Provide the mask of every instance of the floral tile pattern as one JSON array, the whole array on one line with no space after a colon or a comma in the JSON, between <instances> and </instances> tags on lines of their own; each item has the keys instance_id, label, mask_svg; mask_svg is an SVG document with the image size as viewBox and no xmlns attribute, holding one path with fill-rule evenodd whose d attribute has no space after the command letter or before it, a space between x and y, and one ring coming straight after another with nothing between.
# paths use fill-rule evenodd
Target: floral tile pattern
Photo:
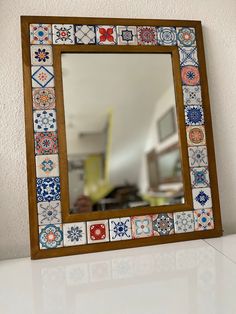
<instances>
[{"instance_id":1,"label":"floral tile pattern","mask_svg":"<svg viewBox=\"0 0 236 314\"><path fill-rule=\"evenodd\" d=\"M56 119L56 114L55 110L36 110L38 111L34 111L33 115L34 121L34 131L37 132L44 132L55 131L57 130Z\"/></svg>"},{"instance_id":2,"label":"floral tile pattern","mask_svg":"<svg viewBox=\"0 0 236 314\"><path fill-rule=\"evenodd\" d=\"M199 85L200 81L200 76L198 67L188 65L190 66L186 66L182 67L181 71L181 75L182 81L184 85L191 85L189 86Z\"/></svg>"},{"instance_id":3,"label":"floral tile pattern","mask_svg":"<svg viewBox=\"0 0 236 314\"><path fill-rule=\"evenodd\" d=\"M77 44L94 44L96 43L96 39L95 26L89 25L75 25L75 40Z\"/></svg>"},{"instance_id":4,"label":"floral tile pattern","mask_svg":"<svg viewBox=\"0 0 236 314\"><path fill-rule=\"evenodd\" d=\"M157 214L152 216L153 224L153 230L154 236L160 236L169 235L174 233L174 223L173 214L171 213L160 213L162 214Z\"/></svg>"},{"instance_id":5,"label":"floral tile pattern","mask_svg":"<svg viewBox=\"0 0 236 314\"><path fill-rule=\"evenodd\" d=\"M196 46L196 41L195 30L194 28L178 27L176 28L177 32L177 42L178 46L188 46L186 47Z\"/></svg>"},{"instance_id":6,"label":"floral tile pattern","mask_svg":"<svg viewBox=\"0 0 236 314\"><path fill-rule=\"evenodd\" d=\"M117 26L118 46L119 45L137 45L137 30L136 26Z\"/></svg>"},{"instance_id":7,"label":"floral tile pattern","mask_svg":"<svg viewBox=\"0 0 236 314\"><path fill-rule=\"evenodd\" d=\"M149 215L145 215L147 216L135 216L131 217L132 232L132 236L135 240L135 238L140 238L149 237L153 235L152 217Z\"/></svg>"},{"instance_id":8,"label":"floral tile pattern","mask_svg":"<svg viewBox=\"0 0 236 314\"><path fill-rule=\"evenodd\" d=\"M130 217L125 217L121 218L111 219L109 221L110 241L116 241L132 239L131 230L131 222Z\"/></svg>"},{"instance_id":9,"label":"floral tile pattern","mask_svg":"<svg viewBox=\"0 0 236 314\"><path fill-rule=\"evenodd\" d=\"M52 44L52 34L51 25L49 24L30 24L30 43L33 44Z\"/></svg>"},{"instance_id":10,"label":"floral tile pattern","mask_svg":"<svg viewBox=\"0 0 236 314\"><path fill-rule=\"evenodd\" d=\"M207 167L199 167L195 168L190 168L190 172L192 188L198 188L209 187L210 183L209 175L209 171Z\"/></svg>"},{"instance_id":11,"label":"floral tile pattern","mask_svg":"<svg viewBox=\"0 0 236 314\"><path fill-rule=\"evenodd\" d=\"M204 117L203 110L202 106L185 106L185 119L186 125L203 125L204 123Z\"/></svg>"},{"instance_id":12,"label":"floral tile pattern","mask_svg":"<svg viewBox=\"0 0 236 314\"><path fill-rule=\"evenodd\" d=\"M38 215L38 219L39 225L58 224L62 222L61 215L61 206L60 201L52 201L50 202L39 202L37 205Z\"/></svg>"},{"instance_id":13,"label":"floral tile pattern","mask_svg":"<svg viewBox=\"0 0 236 314\"><path fill-rule=\"evenodd\" d=\"M159 45L165 45L169 46L176 45L176 29L173 27L158 27L157 30L157 41Z\"/></svg>"},{"instance_id":14,"label":"floral tile pattern","mask_svg":"<svg viewBox=\"0 0 236 314\"><path fill-rule=\"evenodd\" d=\"M194 209L212 208L212 204L211 189L209 188L197 188L199 189L194 189L192 190L193 198L193 205Z\"/></svg>"},{"instance_id":15,"label":"floral tile pattern","mask_svg":"<svg viewBox=\"0 0 236 314\"><path fill-rule=\"evenodd\" d=\"M53 46L47 45L31 45L31 64L34 65L51 65L53 64L52 47Z\"/></svg>"},{"instance_id":16,"label":"floral tile pattern","mask_svg":"<svg viewBox=\"0 0 236 314\"><path fill-rule=\"evenodd\" d=\"M109 25L98 25L100 26L96 26L96 40L97 44L102 45L113 45L117 44L117 37L116 30L115 26Z\"/></svg>"},{"instance_id":17,"label":"floral tile pattern","mask_svg":"<svg viewBox=\"0 0 236 314\"><path fill-rule=\"evenodd\" d=\"M32 89L33 103L33 109L36 110L46 110L55 109L55 93L54 88L34 88Z\"/></svg>"},{"instance_id":18,"label":"floral tile pattern","mask_svg":"<svg viewBox=\"0 0 236 314\"><path fill-rule=\"evenodd\" d=\"M186 128L187 134L187 142L189 146L204 145L206 144L205 131L205 130L204 126L189 126Z\"/></svg>"},{"instance_id":19,"label":"floral tile pattern","mask_svg":"<svg viewBox=\"0 0 236 314\"><path fill-rule=\"evenodd\" d=\"M180 233L193 232L194 230L194 223L193 212L191 211L185 211L183 212L178 212L174 213L174 221L175 233Z\"/></svg>"},{"instance_id":20,"label":"floral tile pattern","mask_svg":"<svg viewBox=\"0 0 236 314\"><path fill-rule=\"evenodd\" d=\"M180 65L181 67L190 65L194 66L198 66L197 48L195 47L179 47Z\"/></svg>"},{"instance_id":21,"label":"floral tile pattern","mask_svg":"<svg viewBox=\"0 0 236 314\"><path fill-rule=\"evenodd\" d=\"M36 176L39 177L52 177L59 176L59 162L58 155L54 154L55 155L40 155L35 157L36 159Z\"/></svg>"},{"instance_id":22,"label":"floral tile pattern","mask_svg":"<svg viewBox=\"0 0 236 314\"><path fill-rule=\"evenodd\" d=\"M194 215L195 231L211 230L214 229L214 222L212 209L199 209L194 211Z\"/></svg>"},{"instance_id":23,"label":"floral tile pattern","mask_svg":"<svg viewBox=\"0 0 236 314\"><path fill-rule=\"evenodd\" d=\"M197 146L195 147L190 147L188 148L189 160L190 167L199 167L206 166L208 165L208 161L207 152L206 146Z\"/></svg>"},{"instance_id":24,"label":"floral tile pattern","mask_svg":"<svg viewBox=\"0 0 236 314\"><path fill-rule=\"evenodd\" d=\"M53 24L52 26L53 40L53 44L62 44L71 45L75 43L74 29L74 25L70 24Z\"/></svg>"},{"instance_id":25,"label":"floral tile pattern","mask_svg":"<svg viewBox=\"0 0 236 314\"><path fill-rule=\"evenodd\" d=\"M88 243L93 243L108 242L109 240L109 235L108 220L100 220L96 221L88 221L87 224L87 231Z\"/></svg>"},{"instance_id":26,"label":"floral tile pattern","mask_svg":"<svg viewBox=\"0 0 236 314\"><path fill-rule=\"evenodd\" d=\"M139 26L141 27L137 27L138 43L140 45L157 45L157 31L155 27L149 26Z\"/></svg>"},{"instance_id":27,"label":"floral tile pattern","mask_svg":"<svg viewBox=\"0 0 236 314\"><path fill-rule=\"evenodd\" d=\"M36 133L34 134L35 144L35 154L38 155L57 154L58 152L58 144L57 133L55 132L39 132L41 133Z\"/></svg>"},{"instance_id":28,"label":"floral tile pattern","mask_svg":"<svg viewBox=\"0 0 236 314\"><path fill-rule=\"evenodd\" d=\"M37 178L37 201L39 202L43 202L47 201L49 201L47 202L60 200L60 178L58 177L53 177L49 178Z\"/></svg>"},{"instance_id":29,"label":"floral tile pattern","mask_svg":"<svg viewBox=\"0 0 236 314\"><path fill-rule=\"evenodd\" d=\"M63 238L62 225L58 224L49 224L45 226L39 226L39 244L41 249L51 249L61 247L63 246Z\"/></svg>"},{"instance_id":30,"label":"floral tile pattern","mask_svg":"<svg viewBox=\"0 0 236 314\"><path fill-rule=\"evenodd\" d=\"M86 244L87 240L86 239L86 226L85 222L80 222L76 223L68 223L63 225L63 231L64 237L63 235L64 241L64 246L70 246Z\"/></svg>"},{"instance_id":31,"label":"floral tile pattern","mask_svg":"<svg viewBox=\"0 0 236 314\"><path fill-rule=\"evenodd\" d=\"M54 71L52 66L32 66L32 87L54 87Z\"/></svg>"},{"instance_id":32,"label":"floral tile pattern","mask_svg":"<svg viewBox=\"0 0 236 314\"><path fill-rule=\"evenodd\" d=\"M183 89L184 105L202 105L201 88L200 84L199 86L183 86L182 89Z\"/></svg>"}]
</instances>

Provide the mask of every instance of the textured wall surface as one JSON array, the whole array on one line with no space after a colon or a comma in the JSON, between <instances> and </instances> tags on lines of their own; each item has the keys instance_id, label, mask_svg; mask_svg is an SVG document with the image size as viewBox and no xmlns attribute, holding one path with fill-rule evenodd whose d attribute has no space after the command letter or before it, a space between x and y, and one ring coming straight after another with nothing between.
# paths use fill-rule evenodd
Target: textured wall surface
<instances>
[{"instance_id":1,"label":"textured wall surface","mask_svg":"<svg viewBox=\"0 0 236 314\"><path fill-rule=\"evenodd\" d=\"M1 115L0 132L0 259L29 256L29 237L26 170L24 130L23 97L20 28L20 15L86 16L105 17L147 18L164 19L194 19L202 21L210 92L219 184L224 229L226 233L236 232L236 164L235 160L236 148L234 134L236 135L236 61L235 55L236 47L236 0L230 0L125 0L41 0L40 4L32 0L18 0L6 1L0 0L0 22L1 38L0 45L1 57L0 80L0 111Z\"/></svg>"}]
</instances>

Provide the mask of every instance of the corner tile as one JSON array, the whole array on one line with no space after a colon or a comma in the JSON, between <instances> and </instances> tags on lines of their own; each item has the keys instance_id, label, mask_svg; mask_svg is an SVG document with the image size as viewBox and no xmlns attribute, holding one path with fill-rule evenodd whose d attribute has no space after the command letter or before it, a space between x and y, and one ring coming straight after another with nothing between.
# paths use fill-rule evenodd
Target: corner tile
<instances>
[{"instance_id":1,"label":"corner tile","mask_svg":"<svg viewBox=\"0 0 236 314\"><path fill-rule=\"evenodd\" d=\"M174 225L173 214L171 213L161 213L152 216L153 224L153 230L154 236L162 236L169 235L174 233Z\"/></svg>"},{"instance_id":2,"label":"corner tile","mask_svg":"<svg viewBox=\"0 0 236 314\"><path fill-rule=\"evenodd\" d=\"M74 25L72 24L53 24L52 26L53 40L53 44L60 45L64 44L67 45L73 45L75 42L74 29Z\"/></svg>"},{"instance_id":3,"label":"corner tile","mask_svg":"<svg viewBox=\"0 0 236 314\"><path fill-rule=\"evenodd\" d=\"M157 40L159 45L171 46L175 46L176 44L176 29L173 27L158 27L157 30Z\"/></svg>"},{"instance_id":4,"label":"corner tile","mask_svg":"<svg viewBox=\"0 0 236 314\"><path fill-rule=\"evenodd\" d=\"M117 33L118 41L118 45L136 45L138 44L137 39L137 30L136 26L117 26Z\"/></svg>"},{"instance_id":5,"label":"corner tile","mask_svg":"<svg viewBox=\"0 0 236 314\"><path fill-rule=\"evenodd\" d=\"M135 216L131 217L132 235L133 239L140 238L149 237L153 236L153 230L152 221L152 217L149 215L145 215L147 216Z\"/></svg>"},{"instance_id":6,"label":"corner tile","mask_svg":"<svg viewBox=\"0 0 236 314\"><path fill-rule=\"evenodd\" d=\"M54 177L59 176L59 162L58 155L40 155L35 157L36 161L36 176L39 177Z\"/></svg>"},{"instance_id":7,"label":"corner tile","mask_svg":"<svg viewBox=\"0 0 236 314\"><path fill-rule=\"evenodd\" d=\"M182 47L185 46L189 47L196 46L196 40L195 29L193 28L182 27L178 27L176 28L177 32L177 42L178 46Z\"/></svg>"},{"instance_id":8,"label":"corner tile","mask_svg":"<svg viewBox=\"0 0 236 314\"><path fill-rule=\"evenodd\" d=\"M49 24L30 24L30 44L52 44L52 32L51 25Z\"/></svg>"},{"instance_id":9,"label":"corner tile","mask_svg":"<svg viewBox=\"0 0 236 314\"><path fill-rule=\"evenodd\" d=\"M87 229L88 243L92 243L109 242L109 237L108 220L99 220L97 221L88 221L87 224Z\"/></svg>"},{"instance_id":10,"label":"corner tile","mask_svg":"<svg viewBox=\"0 0 236 314\"><path fill-rule=\"evenodd\" d=\"M187 136L187 140L188 146L190 146L205 145L206 143L205 130L204 126L189 126L186 128Z\"/></svg>"},{"instance_id":11,"label":"corner tile","mask_svg":"<svg viewBox=\"0 0 236 314\"><path fill-rule=\"evenodd\" d=\"M49 249L58 248L63 246L63 238L62 225L58 224L57 225L53 224L49 224L49 225L39 227L39 241L40 249Z\"/></svg>"},{"instance_id":12,"label":"corner tile","mask_svg":"<svg viewBox=\"0 0 236 314\"><path fill-rule=\"evenodd\" d=\"M39 225L58 224L59 224L62 222L61 217L61 206L60 201L53 201L49 202L41 202L37 204L38 216L38 221Z\"/></svg>"},{"instance_id":13,"label":"corner tile","mask_svg":"<svg viewBox=\"0 0 236 314\"><path fill-rule=\"evenodd\" d=\"M100 25L96 26L96 41L98 45L113 45L117 44L117 37L116 30L115 26L109 25Z\"/></svg>"},{"instance_id":14,"label":"corner tile","mask_svg":"<svg viewBox=\"0 0 236 314\"><path fill-rule=\"evenodd\" d=\"M131 232L131 222L130 217L122 217L124 218L109 219L109 225L110 237L110 241L116 241L132 239Z\"/></svg>"},{"instance_id":15,"label":"corner tile","mask_svg":"<svg viewBox=\"0 0 236 314\"><path fill-rule=\"evenodd\" d=\"M212 203L211 190L210 188L198 188L192 190L193 198L193 205L194 209L212 208Z\"/></svg>"},{"instance_id":16,"label":"corner tile","mask_svg":"<svg viewBox=\"0 0 236 314\"><path fill-rule=\"evenodd\" d=\"M214 222L212 209L199 209L194 211L194 217L195 227L195 231L211 230L214 229Z\"/></svg>"},{"instance_id":17,"label":"corner tile","mask_svg":"<svg viewBox=\"0 0 236 314\"><path fill-rule=\"evenodd\" d=\"M175 233L180 233L193 232L194 230L194 223L193 212L191 211L185 211L183 212L178 212L174 213L174 221Z\"/></svg>"},{"instance_id":18,"label":"corner tile","mask_svg":"<svg viewBox=\"0 0 236 314\"><path fill-rule=\"evenodd\" d=\"M81 245L86 244L86 223L84 222L80 222L76 223L68 223L63 225L63 230L64 246L70 246Z\"/></svg>"}]
</instances>

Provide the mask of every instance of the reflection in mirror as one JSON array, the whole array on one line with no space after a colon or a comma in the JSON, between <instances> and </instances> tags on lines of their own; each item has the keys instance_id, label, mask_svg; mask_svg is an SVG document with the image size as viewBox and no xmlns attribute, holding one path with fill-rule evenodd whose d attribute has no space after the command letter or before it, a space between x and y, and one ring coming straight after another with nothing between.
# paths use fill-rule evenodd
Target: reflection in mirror
<instances>
[{"instance_id":1,"label":"reflection in mirror","mask_svg":"<svg viewBox=\"0 0 236 314\"><path fill-rule=\"evenodd\" d=\"M180 155L172 65L171 54L123 53L62 53L62 68L65 120L67 145L70 209L71 213L79 213L93 211L174 204L184 202L182 167Z\"/></svg>"}]
</instances>

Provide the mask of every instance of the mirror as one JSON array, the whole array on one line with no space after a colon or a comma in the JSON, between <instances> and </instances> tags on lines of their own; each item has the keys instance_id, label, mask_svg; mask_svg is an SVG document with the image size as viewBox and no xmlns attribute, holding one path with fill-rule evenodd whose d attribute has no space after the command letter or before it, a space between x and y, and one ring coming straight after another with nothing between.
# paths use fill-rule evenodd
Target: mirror
<instances>
[{"instance_id":1,"label":"mirror","mask_svg":"<svg viewBox=\"0 0 236 314\"><path fill-rule=\"evenodd\" d=\"M172 66L171 54L149 53L62 53L62 73L67 147L70 203L71 213L163 205L184 203L183 185L176 112L176 107ZM152 150L152 161L148 156Z\"/></svg>"}]
</instances>

